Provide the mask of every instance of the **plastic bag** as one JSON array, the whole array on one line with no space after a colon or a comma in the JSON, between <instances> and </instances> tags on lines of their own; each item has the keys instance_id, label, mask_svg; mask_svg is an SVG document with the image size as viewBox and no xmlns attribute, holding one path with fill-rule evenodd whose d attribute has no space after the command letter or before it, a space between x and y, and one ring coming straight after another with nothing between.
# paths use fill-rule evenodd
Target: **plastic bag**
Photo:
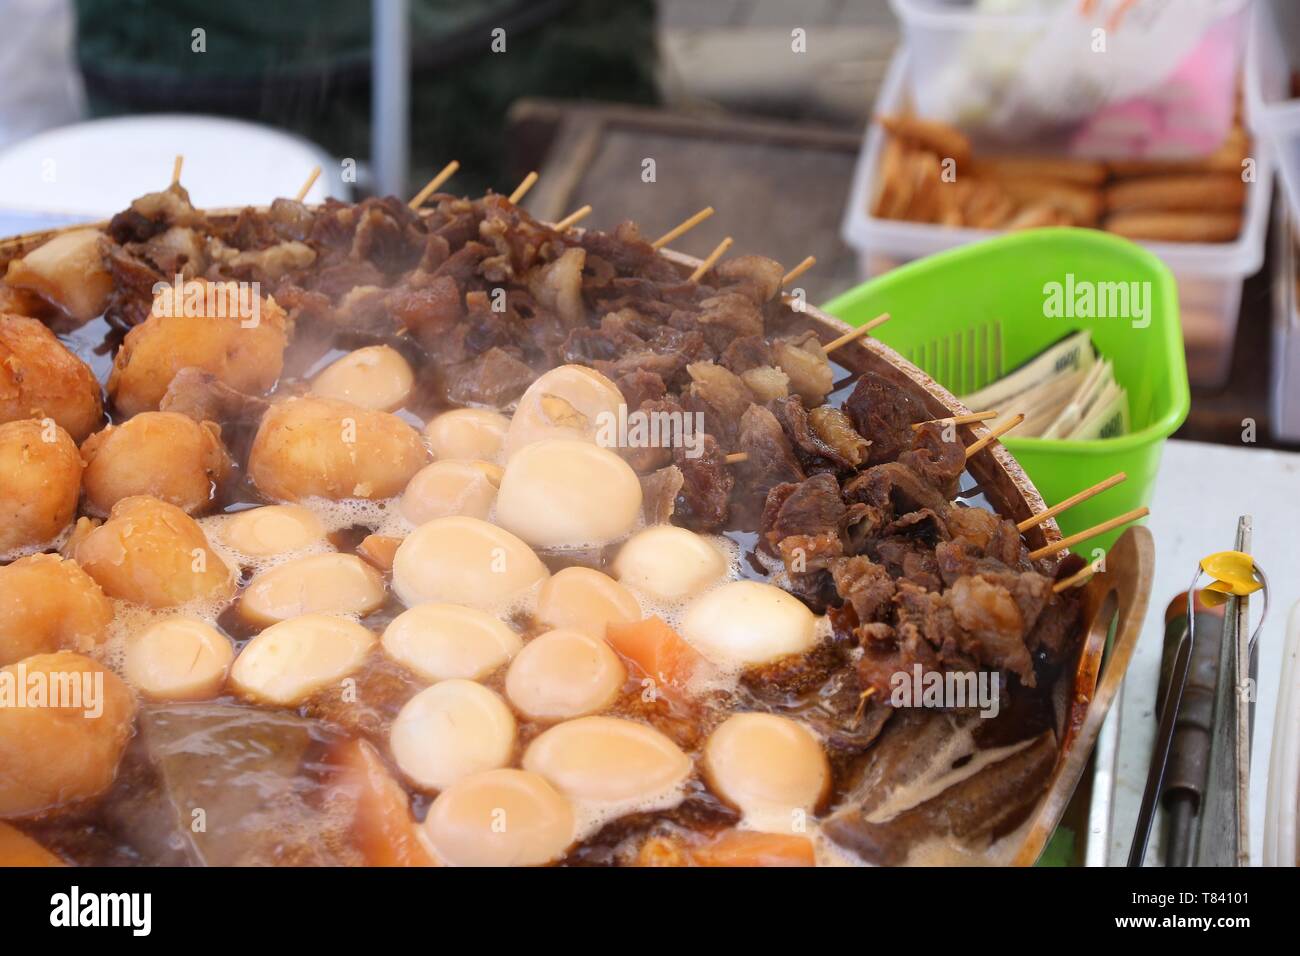
<instances>
[{"instance_id":1,"label":"plastic bag","mask_svg":"<svg viewBox=\"0 0 1300 956\"><path fill-rule=\"evenodd\" d=\"M919 113L956 124L979 139L1010 144L1060 147L1073 154L1100 157L1184 157L1208 154L1224 140L1235 115L1241 28L1247 0L1059 0L1044 7L1042 0L984 0L960 12L908 0L898 3L917 59L913 79Z\"/></svg>"}]
</instances>

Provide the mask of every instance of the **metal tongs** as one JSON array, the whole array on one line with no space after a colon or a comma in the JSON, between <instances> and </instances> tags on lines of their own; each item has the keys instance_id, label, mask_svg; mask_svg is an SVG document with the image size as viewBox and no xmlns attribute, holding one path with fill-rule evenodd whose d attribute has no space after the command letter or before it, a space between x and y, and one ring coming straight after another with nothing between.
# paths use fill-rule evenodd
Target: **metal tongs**
<instances>
[{"instance_id":1,"label":"metal tongs","mask_svg":"<svg viewBox=\"0 0 1300 956\"><path fill-rule=\"evenodd\" d=\"M1257 639L1268 613L1269 589L1266 573L1252 560L1252 574L1262 587L1263 611L1254 631L1249 633L1249 597L1232 594L1227 599L1213 704L1210 744L1204 802L1199 809L1192 859L1199 866L1247 866L1249 854L1247 810L1254 695L1247 693L1246 676L1255 676ZM1178 643L1128 861L1130 867L1140 867L1144 861L1157 806L1165 784L1172 743L1190 667L1195 637L1197 586L1204 572L1199 563L1187 593L1189 614L1186 633ZM1248 514L1239 518L1234 550L1248 555L1252 536L1252 518Z\"/></svg>"}]
</instances>

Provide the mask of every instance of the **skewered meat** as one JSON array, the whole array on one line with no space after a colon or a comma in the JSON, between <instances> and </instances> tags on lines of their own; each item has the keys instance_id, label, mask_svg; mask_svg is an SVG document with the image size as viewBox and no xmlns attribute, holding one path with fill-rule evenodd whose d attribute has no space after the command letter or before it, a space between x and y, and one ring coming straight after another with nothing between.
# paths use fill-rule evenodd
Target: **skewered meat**
<instances>
[{"instance_id":1,"label":"skewered meat","mask_svg":"<svg viewBox=\"0 0 1300 956\"><path fill-rule=\"evenodd\" d=\"M677 496L674 514L682 526L698 531L716 531L723 527L728 517L730 500L736 480L725 460L725 455L713 436L705 434L700 456L694 458L687 456L685 448L674 448L674 465L682 475L682 484Z\"/></svg>"},{"instance_id":2,"label":"skewered meat","mask_svg":"<svg viewBox=\"0 0 1300 956\"><path fill-rule=\"evenodd\" d=\"M748 457L736 466L737 478L751 494L736 505L740 506L738 513L751 527L758 515L769 491L778 484L803 481L805 476L779 422L772 412L761 406L752 404L741 414L737 448Z\"/></svg>"},{"instance_id":3,"label":"skewered meat","mask_svg":"<svg viewBox=\"0 0 1300 956\"><path fill-rule=\"evenodd\" d=\"M875 373L864 373L858 380L844 407L856 430L871 443L871 462L876 463L891 462L912 445L912 424L932 418L909 396L899 391L896 386Z\"/></svg>"},{"instance_id":4,"label":"skewered meat","mask_svg":"<svg viewBox=\"0 0 1300 956\"><path fill-rule=\"evenodd\" d=\"M915 434L913 448L899 453L898 462L910 468L936 488L949 500L957 495L961 476L965 469L965 447L956 440L949 440L944 437L945 426L936 422L926 422Z\"/></svg>"},{"instance_id":5,"label":"skewered meat","mask_svg":"<svg viewBox=\"0 0 1300 956\"><path fill-rule=\"evenodd\" d=\"M791 391L803 399L806 407L815 407L824 403L833 386L834 375L825 352L815 333L809 332L787 339L779 339L772 343L777 365L789 376Z\"/></svg>"},{"instance_id":6,"label":"skewered meat","mask_svg":"<svg viewBox=\"0 0 1300 956\"><path fill-rule=\"evenodd\" d=\"M949 499L904 464L894 461L874 466L859 474L844 485L844 493L848 500L873 505L889 515L900 515L923 509L939 512L946 511Z\"/></svg>"}]
</instances>

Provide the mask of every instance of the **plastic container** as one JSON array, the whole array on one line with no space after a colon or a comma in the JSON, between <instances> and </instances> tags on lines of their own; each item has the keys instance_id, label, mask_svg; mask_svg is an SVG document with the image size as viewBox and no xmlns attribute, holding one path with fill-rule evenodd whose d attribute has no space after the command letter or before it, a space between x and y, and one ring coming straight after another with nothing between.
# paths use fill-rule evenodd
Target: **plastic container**
<instances>
[{"instance_id":1,"label":"plastic container","mask_svg":"<svg viewBox=\"0 0 1300 956\"><path fill-rule=\"evenodd\" d=\"M1059 133L1061 150L1102 158L1129 158L1139 155L1207 154L1227 136L1235 113L1235 79L1240 67L1243 0L1233 9L1220 0L1209 20L1173 14L1153 20L1138 14L1120 18L1119 26L1108 30L1106 58L1098 59L1090 44L1079 50L1078 38L1091 41L1090 19L1060 21L1061 0L1020 0L1019 7L1003 2L998 12L977 8L973 0L890 0L915 67L907 87L919 114L953 123L978 139L1002 139L1015 147L1028 135L1041 142L1043 126L1056 124L1061 113L1081 102L1079 93L1097 93L1107 83L1099 108ZM1026 92L1030 112L1045 119L1025 125L1024 118L999 116L998 109ZM1153 69L1168 78L1156 86L1149 85ZM1033 91L1025 90L1025 75L1036 79Z\"/></svg>"},{"instance_id":2,"label":"plastic container","mask_svg":"<svg viewBox=\"0 0 1300 956\"><path fill-rule=\"evenodd\" d=\"M1297 219L1285 206L1280 214L1274 241L1272 352L1272 373L1270 395L1272 430L1273 436L1280 441L1300 442L1300 304L1297 300L1297 286L1300 276L1297 272L1297 242L1294 230Z\"/></svg>"},{"instance_id":3,"label":"plastic container","mask_svg":"<svg viewBox=\"0 0 1300 956\"><path fill-rule=\"evenodd\" d=\"M1272 169L1268 151L1258 151L1255 182L1248 191L1240 236L1231 243L1141 243L1169 267L1177 282L1190 382L1200 387L1222 387L1230 370L1243 284L1263 263L1271 197ZM1000 234L995 230L957 228L874 218L869 212L885 137L878 124L871 123L868 128L859 157L841 229L844 240L858 252L860 277L870 279L912 260ZM876 112L889 113L907 106L905 82L909 66L908 53L900 52L891 63L877 101Z\"/></svg>"},{"instance_id":4,"label":"plastic container","mask_svg":"<svg viewBox=\"0 0 1300 956\"><path fill-rule=\"evenodd\" d=\"M1300 100L1291 97L1291 78L1300 65L1289 53L1281 37L1300 33L1300 7L1276 4L1258 0L1253 11L1254 19L1249 39L1248 59L1255 67L1247 73L1245 88L1248 107L1253 117L1256 130L1278 171L1284 194L1291 211L1293 222L1300 222Z\"/></svg>"},{"instance_id":5,"label":"plastic container","mask_svg":"<svg viewBox=\"0 0 1300 956\"><path fill-rule=\"evenodd\" d=\"M1123 470L1129 476L1125 482L1063 513L1056 520L1066 536L1150 502L1164 441L1187 417L1190 401L1178 316L1177 293L1172 273L1153 255L1132 242L1095 230L1050 228L1018 232L944 252L902 267L833 299L822 308L850 324L857 325L885 311L894 318L872 333L958 394L984 386L994 376L978 362L954 361L955 355L989 343L1004 370L1011 370L1072 330L1088 328L1100 352L1114 362L1116 379L1128 390L1132 431L1121 437L1096 442L1006 437L1003 442L1050 505ZM1045 318L1044 285L1063 280L1068 270L1078 282L1149 282L1150 325L1136 329L1130 320ZM1087 548L1108 548L1123 529L1089 541Z\"/></svg>"},{"instance_id":6,"label":"plastic container","mask_svg":"<svg viewBox=\"0 0 1300 956\"><path fill-rule=\"evenodd\" d=\"M1264 149L1278 170L1283 202L1274 241L1271 407L1273 436L1281 441L1300 442L1300 306L1297 300L1297 254L1295 230L1300 221L1300 99L1290 98L1291 77L1299 64L1288 52L1281 38L1300 34L1300 7L1259 1L1254 9L1255 21L1250 38L1250 58L1257 67L1247 77L1246 94Z\"/></svg>"}]
</instances>

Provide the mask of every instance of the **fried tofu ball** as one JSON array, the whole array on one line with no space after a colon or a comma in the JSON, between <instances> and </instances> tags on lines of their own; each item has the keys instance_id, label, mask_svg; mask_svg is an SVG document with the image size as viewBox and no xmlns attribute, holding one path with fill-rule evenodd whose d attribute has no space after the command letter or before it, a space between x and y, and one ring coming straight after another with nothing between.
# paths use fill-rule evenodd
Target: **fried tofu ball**
<instances>
[{"instance_id":1,"label":"fried tofu ball","mask_svg":"<svg viewBox=\"0 0 1300 956\"><path fill-rule=\"evenodd\" d=\"M234 590L234 575L212 548L199 524L179 508L153 497L137 496L116 502L106 522L88 533L76 548L74 557L109 596L157 608L173 607L197 599L220 601L230 598Z\"/></svg>"},{"instance_id":2,"label":"fried tofu ball","mask_svg":"<svg viewBox=\"0 0 1300 956\"><path fill-rule=\"evenodd\" d=\"M67 651L32 656L0 670L0 694L8 690L21 706L0 706L0 818L21 818L95 796L110 788L131 733L137 703L127 685L116 675L88 657Z\"/></svg>"},{"instance_id":3,"label":"fried tofu ball","mask_svg":"<svg viewBox=\"0 0 1300 956\"><path fill-rule=\"evenodd\" d=\"M429 456L419 432L395 415L324 398L298 398L274 405L265 413L250 451L248 473L260 491L274 500L294 501L309 497L381 499L399 495L413 475L425 465Z\"/></svg>"},{"instance_id":4,"label":"fried tofu ball","mask_svg":"<svg viewBox=\"0 0 1300 956\"><path fill-rule=\"evenodd\" d=\"M86 651L102 641L113 618L112 604L95 581L74 561L52 554L34 554L0 568L0 667L35 654L52 652L64 648Z\"/></svg>"},{"instance_id":5,"label":"fried tofu ball","mask_svg":"<svg viewBox=\"0 0 1300 956\"><path fill-rule=\"evenodd\" d=\"M100 231L88 228L61 233L21 258L9 262L5 281L12 287L34 291L59 306L75 321L83 323L101 314L113 289L113 278L104 264L100 243L104 236Z\"/></svg>"},{"instance_id":6,"label":"fried tofu ball","mask_svg":"<svg viewBox=\"0 0 1300 956\"><path fill-rule=\"evenodd\" d=\"M222 443L219 426L211 422L200 423L175 412L142 412L118 426L111 425L90 437L80 448L85 467L83 482L89 512L105 516L117 501L137 495L150 495L177 506L190 515L207 509L233 466Z\"/></svg>"},{"instance_id":7,"label":"fried tofu ball","mask_svg":"<svg viewBox=\"0 0 1300 956\"><path fill-rule=\"evenodd\" d=\"M0 421L50 418L69 433L75 442L80 442L103 424L103 412L100 386L89 366L67 349L45 325L33 318L0 314Z\"/></svg>"},{"instance_id":8,"label":"fried tofu ball","mask_svg":"<svg viewBox=\"0 0 1300 956\"><path fill-rule=\"evenodd\" d=\"M82 462L70 435L51 421L24 420L0 423L0 554L46 545L54 540L73 520L81 487Z\"/></svg>"},{"instance_id":9,"label":"fried tofu ball","mask_svg":"<svg viewBox=\"0 0 1300 956\"><path fill-rule=\"evenodd\" d=\"M180 308L175 307L174 289L169 286L156 297L150 317L128 333L116 355L107 389L117 409L126 416L157 409L175 374L188 366L214 374L218 381L246 394L263 394L276 382L283 368L283 357L291 326L282 308L272 298L258 297L255 309L246 292L242 301L235 283L186 282Z\"/></svg>"}]
</instances>

